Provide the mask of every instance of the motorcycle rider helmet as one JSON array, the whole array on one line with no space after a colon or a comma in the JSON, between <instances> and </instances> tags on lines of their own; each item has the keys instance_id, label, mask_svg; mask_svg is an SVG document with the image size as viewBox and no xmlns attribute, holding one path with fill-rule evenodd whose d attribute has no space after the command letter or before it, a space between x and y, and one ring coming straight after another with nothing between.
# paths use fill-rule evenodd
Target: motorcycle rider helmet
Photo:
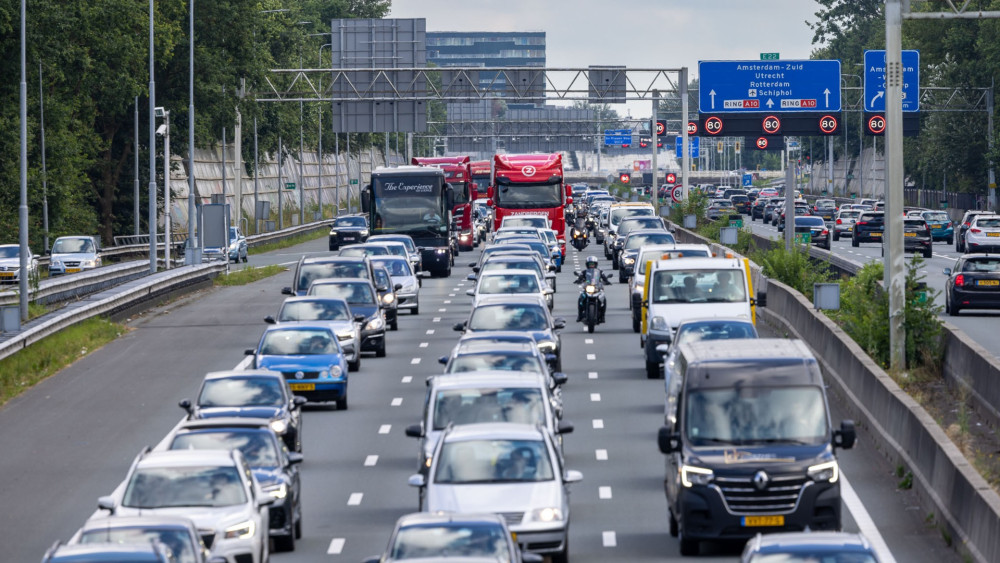
<instances>
[{"instance_id":1,"label":"motorcycle rider helmet","mask_svg":"<svg viewBox=\"0 0 1000 563\"><path fill-rule=\"evenodd\" d=\"M591 255L586 258L586 267L589 268L596 268L598 264L598 261L596 256Z\"/></svg>"}]
</instances>

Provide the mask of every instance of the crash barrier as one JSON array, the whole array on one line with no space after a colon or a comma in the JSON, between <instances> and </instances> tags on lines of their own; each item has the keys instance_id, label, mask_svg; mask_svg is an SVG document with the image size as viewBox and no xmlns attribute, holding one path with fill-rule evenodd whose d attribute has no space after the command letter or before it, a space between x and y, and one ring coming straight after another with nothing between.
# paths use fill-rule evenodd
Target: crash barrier
<instances>
[{"instance_id":1,"label":"crash barrier","mask_svg":"<svg viewBox=\"0 0 1000 563\"><path fill-rule=\"evenodd\" d=\"M793 334L810 345L856 419L869 428L878 447L893 464L902 464L913 473L915 488L926 506L931 506L953 537L959 538L974 558L980 561L1000 561L1000 497L963 455L932 417L904 391L840 328L801 294L778 281L765 279L754 264L752 268L755 291L767 291L767 307L757 309L758 316L787 326ZM967 389L979 412L996 423L1000 420L995 405L1000 405L1000 363L959 329L944 322L944 362L942 375L949 384L956 384ZM810 257L827 261L833 270L847 276L853 276L863 265L811 246ZM717 254L728 249L693 232L673 225L677 241L709 244ZM754 234L756 248L765 249L784 243Z\"/></svg>"},{"instance_id":2,"label":"crash barrier","mask_svg":"<svg viewBox=\"0 0 1000 563\"><path fill-rule=\"evenodd\" d=\"M140 260L121 263L85 271L66 276L44 279L39 282L37 289L30 291L31 300L46 305L80 297L118 285L146 275L149 271L149 262ZM0 305L17 305L19 298L15 290L0 292Z\"/></svg>"},{"instance_id":3,"label":"crash barrier","mask_svg":"<svg viewBox=\"0 0 1000 563\"><path fill-rule=\"evenodd\" d=\"M225 265L216 263L187 266L165 271L149 276L145 279L103 298L63 309L22 327L21 331L0 343L0 359L7 357L40 340L72 325L97 316L106 315L129 309L159 296L196 283L212 279L225 269Z\"/></svg>"}]
</instances>

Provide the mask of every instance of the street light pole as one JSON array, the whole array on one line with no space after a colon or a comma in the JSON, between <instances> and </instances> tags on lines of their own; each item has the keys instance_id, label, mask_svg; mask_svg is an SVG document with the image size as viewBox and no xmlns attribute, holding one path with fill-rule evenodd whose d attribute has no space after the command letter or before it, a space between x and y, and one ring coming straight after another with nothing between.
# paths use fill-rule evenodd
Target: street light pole
<instances>
[{"instance_id":1,"label":"street light pole","mask_svg":"<svg viewBox=\"0 0 1000 563\"><path fill-rule=\"evenodd\" d=\"M189 265L193 265L197 256L198 241L195 235L196 222L195 217L195 192L196 188L194 159L195 141L194 70L194 4L194 0L190 0L189 17L189 43L190 47L189 58L189 108L188 116L189 122L188 147L189 155L188 178L189 187L188 200L188 240L185 263Z\"/></svg>"},{"instance_id":2,"label":"street light pole","mask_svg":"<svg viewBox=\"0 0 1000 563\"><path fill-rule=\"evenodd\" d=\"M885 227L886 248L884 270L884 285L889 294L890 367L897 370L906 370L905 345L905 284L903 244L903 160L901 32L902 22L901 0L886 0L886 19L885 116L886 120L885 147L886 166Z\"/></svg>"},{"instance_id":3,"label":"street light pole","mask_svg":"<svg viewBox=\"0 0 1000 563\"><path fill-rule=\"evenodd\" d=\"M21 70L20 93L20 195L19 218L19 303L21 320L25 323L28 319L28 226L27 181L27 123L26 50L25 36L26 22L26 0L21 0L20 59Z\"/></svg>"},{"instance_id":4,"label":"street light pole","mask_svg":"<svg viewBox=\"0 0 1000 563\"><path fill-rule=\"evenodd\" d=\"M139 168L139 127L138 123L139 119L139 99L137 95L135 98L134 121L134 236L140 235L140 191Z\"/></svg>"},{"instance_id":5,"label":"street light pole","mask_svg":"<svg viewBox=\"0 0 1000 563\"><path fill-rule=\"evenodd\" d=\"M43 201L43 207L44 251L49 251L49 224L48 218L47 185L46 151L45 138L44 115L44 104L42 78L42 63L39 61L40 121L41 153L42 173Z\"/></svg>"},{"instance_id":6,"label":"street light pole","mask_svg":"<svg viewBox=\"0 0 1000 563\"><path fill-rule=\"evenodd\" d=\"M165 269L170 269L171 253L170 247L171 227L171 203L170 180L170 112L165 110L163 111L164 122L164 193L164 229L165 247L164 251Z\"/></svg>"},{"instance_id":7,"label":"street light pole","mask_svg":"<svg viewBox=\"0 0 1000 563\"><path fill-rule=\"evenodd\" d=\"M149 202L148 210L149 236L149 268L150 274L155 274L157 270L157 194L155 177L156 171L155 161L156 157L155 144L155 91L154 68L154 7L153 0L150 0L149 5L149 146L149 172L150 176L148 188Z\"/></svg>"}]
</instances>

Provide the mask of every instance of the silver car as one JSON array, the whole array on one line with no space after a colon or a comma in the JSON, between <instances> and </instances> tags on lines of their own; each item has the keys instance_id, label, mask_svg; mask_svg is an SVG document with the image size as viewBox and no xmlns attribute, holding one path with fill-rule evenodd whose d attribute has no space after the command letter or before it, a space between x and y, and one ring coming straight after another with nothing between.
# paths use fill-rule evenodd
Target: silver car
<instances>
[{"instance_id":1,"label":"silver car","mask_svg":"<svg viewBox=\"0 0 1000 563\"><path fill-rule=\"evenodd\" d=\"M373 266L382 266L386 269L394 286L398 284L401 288L395 291L397 310L407 310L414 315L419 314L419 292L421 285L421 277L414 272L409 261L405 258L397 257L380 257L372 257Z\"/></svg>"},{"instance_id":2,"label":"silver car","mask_svg":"<svg viewBox=\"0 0 1000 563\"><path fill-rule=\"evenodd\" d=\"M8 245L0 245L0 282L18 282L20 279L20 247L16 244L10 244ZM29 280L37 278L37 272L38 264L37 259L28 248L28 266Z\"/></svg>"},{"instance_id":3,"label":"silver car","mask_svg":"<svg viewBox=\"0 0 1000 563\"><path fill-rule=\"evenodd\" d=\"M226 560L219 558L210 559L209 550L204 544L193 521L185 517L158 515L148 515L132 517L105 517L89 519L69 540L68 544L89 544L102 543L127 544L157 542L166 546L177 563L221 563Z\"/></svg>"},{"instance_id":4,"label":"silver car","mask_svg":"<svg viewBox=\"0 0 1000 563\"><path fill-rule=\"evenodd\" d=\"M268 316L263 319L269 324L307 322L312 325L318 322L327 326L335 333L348 361L348 369L353 372L359 371L361 362L361 347L360 324L365 318L361 315L353 315L347 302L342 299L327 297L306 296L304 297L289 297L284 300L276 318Z\"/></svg>"},{"instance_id":5,"label":"silver car","mask_svg":"<svg viewBox=\"0 0 1000 563\"><path fill-rule=\"evenodd\" d=\"M95 268L102 266L101 250L98 237L92 236L66 236L55 239L51 248L50 264L48 269L50 277L60 275L72 273Z\"/></svg>"},{"instance_id":6,"label":"silver car","mask_svg":"<svg viewBox=\"0 0 1000 563\"><path fill-rule=\"evenodd\" d=\"M175 515L187 517L194 521L205 544L214 556L224 557L228 563L266 563L269 558L269 507L275 499L262 491L239 450L172 450L141 453L133 463L125 480L111 495L98 499L99 516Z\"/></svg>"},{"instance_id":7,"label":"silver car","mask_svg":"<svg viewBox=\"0 0 1000 563\"><path fill-rule=\"evenodd\" d=\"M838 241L841 236L852 237L853 228L862 210L851 208L846 209L842 208L836 214L834 219L833 240Z\"/></svg>"},{"instance_id":8,"label":"silver car","mask_svg":"<svg viewBox=\"0 0 1000 563\"><path fill-rule=\"evenodd\" d=\"M422 257L420 252L413 240L409 235L380 234L372 236L367 239L371 242L400 242L405 246L407 253L408 259L414 272L422 272Z\"/></svg>"},{"instance_id":9,"label":"silver car","mask_svg":"<svg viewBox=\"0 0 1000 563\"><path fill-rule=\"evenodd\" d=\"M486 563L541 563L544 559L536 554L521 553L502 517L496 514L440 514L414 513L399 517L390 539L384 555L365 558L364 563L388 563L398 561L455 561L463 563L481 562Z\"/></svg>"},{"instance_id":10,"label":"silver car","mask_svg":"<svg viewBox=\"0 0 1000 563\"><path fill-rule=\"evenodd\" d=\"M535 295L544 299L549 310L553 310L553 297L554 291L540 279L535 271L525 269L490 270L479 275L475 289L468 289L465 293L473 298L473 308L480 302L482 296L500 294Z\"/></svg>"},{"instance_id":11,"label":"silver car","mask_svg":"<svg viewBox=\"0 0 1000 563\"><path fill-rule=\"evenodd\" d=\"M452 426L443 433L435 450L427 476L419 473L410 476L409 484L422 490L422 510L426 512L494 512L503 516L522 550L551 556L554 562L565 563L568 559L568 532L570 521L568 485L582 480L581 472L563 469L563 460L550 432L543 427L504 422Z\"/></svg>"}]
</instances>

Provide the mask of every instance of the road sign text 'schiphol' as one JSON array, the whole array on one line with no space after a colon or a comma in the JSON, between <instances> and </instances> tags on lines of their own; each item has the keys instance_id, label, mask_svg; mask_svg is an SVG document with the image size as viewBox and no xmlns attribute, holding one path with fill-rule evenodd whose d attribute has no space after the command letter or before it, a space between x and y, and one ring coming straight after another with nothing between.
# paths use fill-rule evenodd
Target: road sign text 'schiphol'
<instances>
[{"instance_id":1,"label":"road sign text 'schiphol'","mask_svg":"<svg viewBox=\"0 0 1000 563\"><path fill-rule=\"evenodd\" d=\"M841 111L840 68L840 60L781 60L775 61L699 61L699 111L703 113L719 113L728 112L747 113L752 112Z\"/></svg>"}]
</instances>

